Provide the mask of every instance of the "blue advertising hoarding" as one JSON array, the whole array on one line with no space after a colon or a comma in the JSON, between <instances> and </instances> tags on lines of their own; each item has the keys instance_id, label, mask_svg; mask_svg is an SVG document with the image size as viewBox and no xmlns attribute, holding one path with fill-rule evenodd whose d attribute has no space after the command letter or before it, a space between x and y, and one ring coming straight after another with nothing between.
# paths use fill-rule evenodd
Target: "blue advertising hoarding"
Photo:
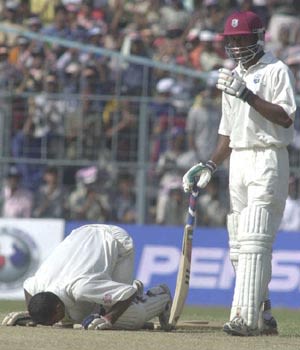
<instances>
[{"instance_id":1,"label":"blue advertising hoarding","mask_svg":"<svg viewBox=\"0 0 300 350\"><path fill-rule=\"evenodd\" d=\"M230 306L233 294L234 282L234 273L229 258L227 232L224 228L217 229L197 227L194 232L190 286L187 302L190 305ZM183 227L172 227L148 225L143 226L135 225L120 225L130 233L134 240L136 249L135 270L135 276L143 282L146 288L162 283L167 283L174 294L178 266L181 250ZM273 307L279 307L300 308L300 232L278 232L273 251L273 276L270 285L270 295ZM79 222L66 222L65 235L69 234L71 230L83 224Z\"/></svg>"}]
</instances>

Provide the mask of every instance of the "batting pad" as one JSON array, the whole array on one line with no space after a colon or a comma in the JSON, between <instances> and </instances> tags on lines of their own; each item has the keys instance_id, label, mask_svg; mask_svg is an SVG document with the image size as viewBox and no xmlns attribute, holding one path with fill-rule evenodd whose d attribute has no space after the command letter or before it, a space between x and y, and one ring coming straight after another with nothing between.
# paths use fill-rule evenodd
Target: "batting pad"
<instances>
[{"instance_id":1,"label":"batting pad","mask_svg":"<svg viewBox=\"0 0 300 350\"><path fill-rule=\"evenodd\" d=\"M227 228L229 236L229 252L231 262L233 267L235 271L236 272L238 264L238 257L240 245L238 241L238 230L239 220L240 214L234 213L230 213L232 214L227 215Z\"/></svg>"},{"instance_id":2,"label":"batting pad","mask_svg":"<svg viewBox=\"0 0 300 350\"><path fill-rule=\"evenodd\" d=\"M119 318L114 325L114 328L119 329L135 330L143 328L144 323L156 317L164 311L167 304L170 300L170 296L166 293L151 296L145 295L142 301L137 302L133 302L130 306Z\"/></svg>"},{"instance_id":3,"label":"batting pad","mask_svg":"<svg viewBox=\"0 0 300 350\"><path fill-rule=\"evenodd\" d=\"M274 238L274 232L271 217L268 211L262 207L251 206L246 208L241 212L238 242L240 243L238 266L236 273L236 282L232 307L231 312L231 319L238 315L242 317L248 326L253 329L257 328L260 310L266 295L271 276L272 245Z\"/></svg>"}]
</instances>

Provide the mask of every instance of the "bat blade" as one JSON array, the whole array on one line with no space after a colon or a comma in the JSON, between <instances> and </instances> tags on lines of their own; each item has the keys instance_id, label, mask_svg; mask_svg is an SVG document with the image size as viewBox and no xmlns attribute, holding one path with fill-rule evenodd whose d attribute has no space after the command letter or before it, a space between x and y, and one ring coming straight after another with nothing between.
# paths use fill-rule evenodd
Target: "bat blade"
<instances>
[{"instance_id":1,"label":"bat blade","mask_svg":"<svg viewBox=\"0 0 300 350\"><path fill-rule=\"evenodd\" d=\"M169 324L174 328L182 312L189 289L190 274L191 260L192 249L193 231L193 225L185 225L183 238L182 249L177 277L176 286L173 302L171 309L169 320Z\"/></svg>"}]
</instances>

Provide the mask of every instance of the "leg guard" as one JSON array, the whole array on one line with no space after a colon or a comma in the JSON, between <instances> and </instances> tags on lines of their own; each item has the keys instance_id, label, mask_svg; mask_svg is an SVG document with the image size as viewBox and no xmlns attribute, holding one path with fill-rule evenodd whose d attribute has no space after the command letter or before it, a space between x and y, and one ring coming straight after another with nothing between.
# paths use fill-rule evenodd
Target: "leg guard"
<instances>
[{"instance_id":1,"label":"leg guard","mask_svg":"<svg viewBox=\"0 0 300 350\"><path fill-rule=\"evenodd\" d=\"M146 321L146 311L143 304L140 302L136 302L138 303L133 302L128 308L117 320L113 325L113 329L132 330L134 330L141 329L143 325Z\"/></svg>"},{"instance_id":2,"label":"leg guard","mask_svg":"<svg viewBox=\"0 0 300 350\"><path fill-rule=\"evenodd\" d=\"M240 247L238 240L238 224L240 215L235 213L230 213L232 214L227 215L227 228L229 236L229 246L230 250L229 252L231 262L235 272L236 273L238 262L239 247Z\"/></svg>"},{"instance_id":3,"label":"leg guard","mask_svg":"<svg viewBox=\"0 0 300 350\"><path fill-rule=\"evenodd\" d=\"M144 297L142 301L133 302L129 307L118 319L114 325L113 329L121 329L134 330L141 329L146 322L158 316L164 312L167 304L169 303L171 299L170 294L163 289L158 286L150 289Z\"/></svg>"},{"instance_id":4,"label":"leg guard","mask_svg":"<svg viewBox=\"0 0 300 350\"><path fill-rule=\"evenodd\" d=\"M232 307L231 312L231 320L236 316L241 316L249 328L256 329L258 325L259 314L266 295L269 282L271 278L271 269L272 247L275 233L272 225L272 221L269 213L265 208L261 207L252 206L244 209L241 214L239 226L239 240L240 246L238 267L236 275L236 282Z\"/></svg>"}]
</instances>

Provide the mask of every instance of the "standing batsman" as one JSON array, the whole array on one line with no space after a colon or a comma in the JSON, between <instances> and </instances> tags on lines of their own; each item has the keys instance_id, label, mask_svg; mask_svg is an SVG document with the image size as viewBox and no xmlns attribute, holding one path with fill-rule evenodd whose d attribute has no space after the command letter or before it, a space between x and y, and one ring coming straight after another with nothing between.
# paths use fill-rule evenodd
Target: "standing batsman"
<instances>
[{"instance_id":1,"label":"standing batsman","mask_svg":"<svg viewBox=\"0 0 300 350\"><path fill-rule=\"evenodd\" d=\"M229 322L225 323L223 329L227 334L246 336L265 334L277 334L277 324L271 313L271 306L268 297L268 285L271 279L272 245L282 217L288 192L289 162L287 146L293 139L293 124L296 108L293 77L287 66L270 53L264 52L264 29L260 18L253 12L234 12L226 20L223 34L228 55L236 61L237 65L233 71L224 68L220 69L217 86L222 92L222 116L218 130L219 136L218 143L209 161L205 164L200 163L192 167L183 177L183 187L186 192L191 190L195 176L200 176L197 186L204 189L218 165L230 156L229 182L230 205L231 211L227 219L229 237L230 257L236 273L236 280Z\"/></svg>"},{"instance_id":2,"label":"standing batsman","mask_svg":"<svg viewBox=\"0 0 300 350\"><path fill-rule=\"evenodd\" d=\"M158 316L162 329L167 329L171 305L171 299L168 287L164 285L151 288L147 293L143 293L143 285L139 280L132 281L133 272L134 252L133 240L125 230L117 226L109 225L93 224L95 225L86 225L74 230L56 247L52 253L42 264L34 276L27 279L24 283L24 289L28 312L17 312L11 313L4 318L2 325L13 326L28 321L34 324L53 325L60 322L63 326L81 323L83 328L90 330L121 329L137 330L143 328L146 321Z\"/></svg>"}]
</instances>

